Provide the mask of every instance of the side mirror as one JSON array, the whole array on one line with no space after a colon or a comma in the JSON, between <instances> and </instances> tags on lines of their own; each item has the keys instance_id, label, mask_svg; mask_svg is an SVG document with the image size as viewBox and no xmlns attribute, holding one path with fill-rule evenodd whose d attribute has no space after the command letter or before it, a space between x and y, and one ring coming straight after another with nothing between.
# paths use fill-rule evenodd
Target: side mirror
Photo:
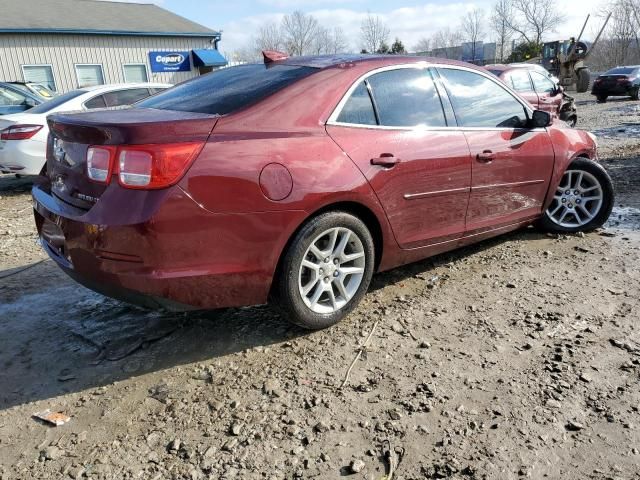
<instances>
[{"instance_id":1,"label":"side mirror","mask_svg":"<svg viewBox=\"0 0 640 480\"><path fill-rule=\"evenodd\" d=\"M529 123L531 128L543 128L548 126L552 124L552 119L551 115L547 112L539 110L535 110L533 113Z\"/></svg>"},{"instance_id":2,"label":"side mirror","mask_svg":"<svg viewBox=\"0 0 640 480\"><path fill-rule=\"evenodd\" d=\"M29 98L25 98L23 105L29 108L35 107L37 104L34 99Z\"/></svg>"}]
</instances>

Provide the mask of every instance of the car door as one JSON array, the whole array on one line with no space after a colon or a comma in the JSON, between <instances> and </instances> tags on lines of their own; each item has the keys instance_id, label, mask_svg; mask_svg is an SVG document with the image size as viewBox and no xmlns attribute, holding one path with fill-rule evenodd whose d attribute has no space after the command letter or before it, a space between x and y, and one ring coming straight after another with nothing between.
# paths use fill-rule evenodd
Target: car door
<instances>
[{"instance_id":1,"label":"car door","mask_svg":"<svg viewBox=\"0 0 640 480\"><path fill-rule=\"evenodd\" d=\"M452 115L448 120L435 82L428 68L413 64L371 73L352 87L327 123L327 132L355 163L366 177L382 204L399 245L403 248L411 248L454 240L463 236L465 217L471 182L471 161L468 147L463 132L448 127L448 122L454 122Z\"/></svg>"},{"instance_id":2,"label":"car door","mask_svg":"<svg viewBox=\"0 0 640 480\"><path fill-rule=\"evenodd\" d=\"M505 75L507 79L506 83L510 86L531 104L535 109L539 109L539 99L538 95L535 91L528 72L526 69L515 69L506 72Z\"/></svg>"},{"instance_id":3,"label":"car door","mask_svg":"<svg viewBox=\"0 0 640 480\"><path fill-rule=\"evenodd\" d=\"M451 67L438 69L444 80L458 122L468 142L473 160L472 165L472 184L466 220L467 236L536 218L540 214L554 165L554 153L548 133L544 128L531 129L526 126L530 110L500 83L482 73L461 67Z\"/></svg>"},{"instance_id":4,"label":"car door","mask_svg":"<svg viewBox=\"0 0 640 480\"><path fill-rule=\"evenodd\" d=\"M530 74L537 94L539 99L539 109L550 113L556 115L559 111L563 98L562 94L552 80L546 76L536 71L531 71Z\"/></svg>"}]
</instances>

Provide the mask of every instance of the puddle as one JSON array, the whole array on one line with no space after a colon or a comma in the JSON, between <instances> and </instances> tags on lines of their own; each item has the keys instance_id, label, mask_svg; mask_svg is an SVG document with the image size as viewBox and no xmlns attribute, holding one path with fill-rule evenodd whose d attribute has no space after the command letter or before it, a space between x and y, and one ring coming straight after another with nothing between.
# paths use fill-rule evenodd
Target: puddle
<instances>
[{"instance_id":1,"label":"puddle","mask_svg":"<svg viewBox=\"0 0 640 480\"><path fill-rule=\"evenodd\" d=\"M591 132L598 137L607 138L618 138L623 137L627 138L631 136L640 136L640 124L636 123L626 123L618 126L594 130Z\"/></svg>"},{"instance_id":2,"label":"puddle","mask_svg":"<svg viewBox=\"0 0 640 480\"><path fill-rule=\"evenodd\" d=\"M632 207L614 207L608 221L605 225L605 227L626 230L640 230L640 209Z\"/></svg>"}]
</instances>

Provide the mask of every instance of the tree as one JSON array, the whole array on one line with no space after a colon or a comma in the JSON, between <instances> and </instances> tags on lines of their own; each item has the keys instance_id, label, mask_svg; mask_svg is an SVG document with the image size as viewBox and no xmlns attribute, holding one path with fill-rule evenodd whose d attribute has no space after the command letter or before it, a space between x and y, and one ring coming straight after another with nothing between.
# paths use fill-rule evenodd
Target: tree
<instances>
[{"instance_id":1,"label":"tree","mask_svg":"<svg viewBox=\"0 0 640 480\"><path fill-rule=\"evenodd\" d=\"M413 48L414 52L424 53L429 52L431 49L431 42L429 38L423 37L418 42Z\"/></svg>"},{"instance_id":2,"label":"tree","mask_svg":"<svg viewBox=\"0 0 640 480\"><path fill-rule=\"evenodd\" d=\"M456 59L459 57L456 50L459 45L460 45L462 36L460 32L456 30L451 30L448 26L435 32L431 40L432 48L435 56L444 56L445 58ZM440 50L437 52L434 50Z\"/></svg>"},{"instance_id":3,"label":"tree","mask_svg":"<svg viewBox=\"0 0 640 480\"><path fill-rule=\"evenodd\" d=\"M396 37L394 43L392 44L390 52L393 54L406 54L406 50L403 44L400 39Z\"/></svg>"},{"instance_id":4,"label":"tree","mask_svg":"<svg viewBox=\"0 0 640 480\"><path fill-rule=\"evenodd\" d=\"M271 22L260 27L257 35L253 42L258 53L264 50L282 50L285 46L282 30L278 24L274 22Z\"/></svg>"},{"instance_id":5,"label":"tree","mask_svg":"<svg viewBox=\"0 0 640 480\"><path fill-rule=\"evenodd\" d=\"M508 3L508 8L501 10L495 10L501 17L508 29L520 35L525 44L541 44L543 36L561 24L565 17L557 10L557 0L506 0Z\"/></svg>"},{"instance_id":6,"label":"tree","mask_svg":"<svg viewBox=\"0 0 640 480\"><path fill-rule=\"evenodd\" d=\"M390 52L389 46L383 41L380 45L380 46L376 52L376 53L381 54L386 54Z\"/></svg>"},{"instance_id":7,"label":"tree","mask_svg":"<svg viewBox=\"0 0 640 480\"><path fill-rule=\"evenodd\" d=\"M374 16L368 13L366 18L361 22L361 39L363 50L370 52L378 52L387 41L390 33L389 29L383 21L378 16Z\"/></svg>"},{"instance_id":8,"label":"tree","mask_svg":"<svg viewBox=\"0 0 640 480\"><path fill-rule=\"evenodd\" d=\"M311 52L318 32L318 22L312 15L308 15L300 11L295 11L292 13L284 16L282 20L282 30L286 47L290 55L303 55Z\"/></svg>"},{"instance_id":9,"label":"tree","mask_svg":"<svg viewBox=\"0 0 640 480\"><path fill-rule=\"evenodd\" d=\"M496 36L496 58L501 62L503 62L507 56L508 45L513 35L513 30L508 26L514 22L512 9L510 0L497 0L497 2L494 6L490 19L490 25Z\"/></svg>"},{"instance_id":10,"label":"tree","mask_svg":"<svg viewBox=\"0 0 640 480\"><path fill-rule=\"evenodd\" d=\"M474 9L468 12L462 19L461 31L467 41L471 43L471 61L475 61L476 57L477 43L484 38L484 12L478 9Z\"/></svg>"},{"instance_id":11,"label":"tree","mask_svg":"<svg viewBox=\"0 0 640 480\"><path fill-rule=\"evenodd\" d=\"M344 32L342 28L338 27L334 27L331 38L331 48L329 53L335 54L342 53L346 53L350 50L348 41Z\"/></svg>"},{"instance_id":12,"label":"tree","mask_svg":"<svg viewBox=\"0 0 640 480\"><path fill-rule=\"evenodd\" d=\"M539 56L541 53L541 44L534 42L529 42L525 41L516 46L513 51L508 58L508 63L515 62L525 62L530 59Z\"/></svg>"}]
</instances>

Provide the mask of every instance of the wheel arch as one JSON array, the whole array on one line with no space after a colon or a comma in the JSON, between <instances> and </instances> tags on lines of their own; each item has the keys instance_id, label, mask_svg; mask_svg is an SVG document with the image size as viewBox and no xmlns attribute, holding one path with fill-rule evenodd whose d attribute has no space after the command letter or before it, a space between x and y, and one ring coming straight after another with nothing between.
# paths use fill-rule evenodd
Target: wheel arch
<instances>
[{"instance_id":1,"label":"wheel arch","mask_svg":"<svg viewBox=\"0 0 640 480\"><path fill-rule=\"evenodd\" d=\"M352 214L361 220L369 230L372 236L374 244L375 260L374 273L378 270L381 262L385 243L384 238L383 227L378 217L371 208L361 202L351 200L337 201L324 205L309 213L291 233L280 253L273 277L270 291L273 291L274 281L280 273L284 256L298 232L312 219L324 213L331 212L344 212Z\"/></svg>"}]
</instances>

